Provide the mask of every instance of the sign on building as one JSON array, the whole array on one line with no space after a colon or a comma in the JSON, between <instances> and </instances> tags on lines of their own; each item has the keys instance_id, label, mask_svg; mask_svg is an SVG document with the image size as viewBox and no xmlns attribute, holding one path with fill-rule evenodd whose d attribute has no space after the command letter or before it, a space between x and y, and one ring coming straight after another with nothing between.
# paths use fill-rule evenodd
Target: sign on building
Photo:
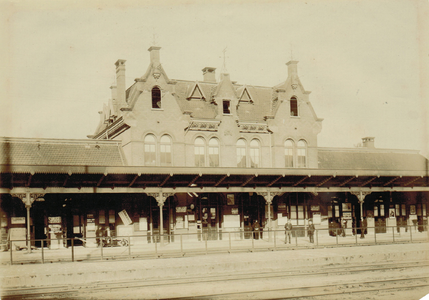
<instances>
[{"instance_id":1,"label":"sign on building","mask_svg":"<svg viewBox=\"0 0 429 300\"><path fill-rule=\"evenodd\" d=\"M125 209L123 210L118 213L121 219L124 224L125 225L129 225L133 222L132 221Z\"/></svg>"},{"instance_id":2,"label":"sign on building","mask_svg":"<svg viewBox=\"0 0 429 300\"><path fill-rule=\"evenodd\" d=\"M11 220L11 224L25 224L25 217L12 217Z\"/></svg>"},{"instance_id":3,"label":"sign on building","mask_svg":"<svg viewBox=\"0 0 429 300\"><path fill-rule=\"evenodd\" d=\"M187 207L185 206L177 206L176 209L176 213L186 213L187 209Z\"/></svg>"},{"instance_id":4,"label":"sign on building","mask_svg":"<svg viewBox=\"0 0 429 300\"><path fill-rule=\"evenodd\" d=\"M59 216L55 216L57 217L48 217L48 223L54 224L61 223L61 217Z\"/></svg>"}]
</instances>

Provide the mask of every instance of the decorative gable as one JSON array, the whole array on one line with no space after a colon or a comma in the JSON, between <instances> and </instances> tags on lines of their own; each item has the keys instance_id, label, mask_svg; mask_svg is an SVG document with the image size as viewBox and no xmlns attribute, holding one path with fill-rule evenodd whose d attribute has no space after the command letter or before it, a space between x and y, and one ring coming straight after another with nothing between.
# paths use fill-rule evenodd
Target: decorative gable
<instances>
[{"instance_id":1,"label":"decorative gable","mask_svg":"<svg viewBox=\"0 0 429 300\"><path fill-rule=\"evenodd\" d=\"M191 91L191 92L187 98L189 100L194 99L201 100L205 100L206 98L203 93L201 88L199 86L197 82L193 88Z\"/></svg>"},{"instance_id":2,"label":"decorative gable","mask_svg":"<svg viewBox=\"0 0 429 300\"><path fill-rule=\"evenodd\" d=\"M242 92L239 98L239 102L244 102L253 103L252 97L250 95L248 91L247 87L245 87Z\"/></svg>"}]
</instances>

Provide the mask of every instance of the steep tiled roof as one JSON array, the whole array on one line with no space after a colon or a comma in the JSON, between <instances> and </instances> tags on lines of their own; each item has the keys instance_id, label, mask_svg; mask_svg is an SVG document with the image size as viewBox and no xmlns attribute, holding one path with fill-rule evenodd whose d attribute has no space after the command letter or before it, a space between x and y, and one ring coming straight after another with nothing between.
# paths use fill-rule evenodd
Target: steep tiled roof
<instances>
[{"instance_id":1,"label":"steep tiled roof","mask_svg":"<svg viewBox=\"0 0 429 300\"><path fill-rule=\"evenodd\" d=\"M29 165L76 165L99 166L121 166L126 164L123 161L120 147L117 142L105 142L86 140L60 140L32 139L0 138L0 164Z\"/></svg>"},{"instance_id":2,"label":"steep tiled roof","mask_svg":"<svg viewBox=\"0 0 429 300\"><path fill-rule=\"evenodd\" d=\"M214 119L217 115L217 106L211 102L211 98L212 92L216 84L210 83L198 83L199 87L207 98L203 100L192 99L188 100L187 98L195 86L195 82L189 81L178 81L175 87L175 95L182 112L187 111L192 112L192 117L199 119Z\"/></svg>"},{"instance_id":3,"label":"steep tiled roof","mask_svg":"<svg viewBox=\"0 0 429 300\"><path fill-rule=\"evenodd\" d=\"M414 151L401 151L377 149L364 149L360 148L354 149L343 149L319 148L318 153L319 165L319 169L360 170L380 170L411 171L424 171L428 172L429 162L426 158Z\"/></svg>"},{"instance_id":4,"label":"steep tiled roof","mask_svg":"<svg viewBox=\"0 0 429 300\"><path fill-rule=\"evenodd\" d=\"M175 95L182 112L187 111L192 112L192 116L197 119L215 119L218 112L217 106L212 101L212 97L220 83L198 82L198 86L206 97L204 100L191 99L187 99L192 90L195 87L196 81L190 81L178 80L175 89ZM263 121L265 116L270 115L270 106L273 89L268 87L245 86L252 98L252 103L248 103L240 102L238 108L238 116L241 121ZM233 84L238 96L240 96L243 89L242 85Z\"/></svg>"},{"instance_id":5,"label":"steep tiled roof","mask_svg":"<svg viewBox=\"0 0 429 300\"><path fill-rule=\"evenodd\" d=\"M251 86L246 86L249 93L252 98L253 103L247 103L243 102L239 103L237 113L240 121L263 121L265 116L270 115L270 111L271 99L273 91L272 88ZM239 95L241 95L242 87L238 87Z\"/></svg>"}]
</instances>

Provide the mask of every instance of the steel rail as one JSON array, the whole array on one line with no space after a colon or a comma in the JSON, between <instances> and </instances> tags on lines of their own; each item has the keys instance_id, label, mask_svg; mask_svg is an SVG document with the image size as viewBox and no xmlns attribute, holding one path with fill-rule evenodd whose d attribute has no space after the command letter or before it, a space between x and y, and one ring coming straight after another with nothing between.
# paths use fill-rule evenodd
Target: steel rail
<instances>
[{"instance_id":1,"label":"steel rail","mask_svg":"<svg viewBox=\"0 0 429 300\"><path fill-rule=\"evenodd\" d=\"M43 295L51 297L56 295L80 292L87 290L92 292L96 291L128 289L135 288L145 288L165 286L174 286L190 284L196 284L219 282L231 282L243 280L250 280L284 278L300 276L307 278L321 276L331 276L366 272L385 271L392 271L398 269L424 268L429 266L429 260L427 261L389 262L373 264L372 263L351 265L344 266L340 265L330 266L323 266L323 271L311 271L312 267L301 268L295 267L284 271L254 272L222 274L208 275L204 277L198 276L189 276L185 278L168 278L168 277L129 281L100 282L77 287L67 286L62 285L54 287L43 287L16 289L4 289L2 292L2 299L16 299L17 296L22 296L22 299L37 299L37 297ZM395 281L426 279L429 280L429 276L421 276L419 277L413 277L390 279L370 282L371 284ZM257 293L261 291L245 291L247 292L226 293L222 293L210 295L209 299L214 299L217 297L226 297L229 295L252 293ZM278 289L264 290L264 292L288 291L296 288ZM328 288L327 284L321 286L299 287L304 289L321 287ZM198 299L203 299L207 296L199 296ZM289 299L283 295L281 299ZM334 286L339 286L344 284L335 284ZM347 285L355 284L357 283L347 283ZM312 295L301 296L302 297L314 296ZM300 296L294 296L293 298L299 298ZM357 282L365 284L367 282Z\"/></svg>"}]
</instances>

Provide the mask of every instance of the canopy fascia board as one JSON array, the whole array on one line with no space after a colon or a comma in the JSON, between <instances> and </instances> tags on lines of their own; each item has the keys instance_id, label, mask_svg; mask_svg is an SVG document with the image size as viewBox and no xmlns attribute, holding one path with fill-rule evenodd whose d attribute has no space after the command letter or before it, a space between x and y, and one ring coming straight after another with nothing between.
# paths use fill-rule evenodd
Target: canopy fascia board
<instances>
[{"instance_id":1,"label":"canopy fascia board","mask_svg":"<svg viewBox=\"0 0 429 300\"><path fill-rule=\"evenodd\" d=\"M266 175L270 176L274 175L291 176L357 176L400 176L402 177L411 176L429 177L429 170L424 171L406 170L346 170L324 169L294 168L295 169L281 168L238 168L218 167L214 168L184 167L155 167L133 166L67 166L63 165L59 166L53 165L0 165L0 173L9 173L54 174L137 174L141 175L143 174L176 175L190 175L194 174L202 176L205 175L249 175L262 176Z\"/></svg>"},{"instance_id":2,"label":"canopy fascia board","mask_svg":"<svg viewBox=\"0 0 429 300\"><path fill-rule=\"evenodd\" d=\"M0 188L0 194L13 194L30 192L32 193L55 194L108 194L138 194L157 193L161 192L166 193L260 193L264 192L283 193L289 193L293 192L302 193L308 192L309 193L347 192L429 192L429 187L418 187L349 187L333 187L329 188L317 187L294 187L272 188L258 187L254 188L248 187L232 187L228 188L224 187L211 187L193 188L189 187L171 188L148 187L144 189L142 188L122 187L108 188L84 187L80 188L65 188L49 187L45 189L41 188L16 188L10 189L4 188Z\"/></svg>"}]
</instances>

